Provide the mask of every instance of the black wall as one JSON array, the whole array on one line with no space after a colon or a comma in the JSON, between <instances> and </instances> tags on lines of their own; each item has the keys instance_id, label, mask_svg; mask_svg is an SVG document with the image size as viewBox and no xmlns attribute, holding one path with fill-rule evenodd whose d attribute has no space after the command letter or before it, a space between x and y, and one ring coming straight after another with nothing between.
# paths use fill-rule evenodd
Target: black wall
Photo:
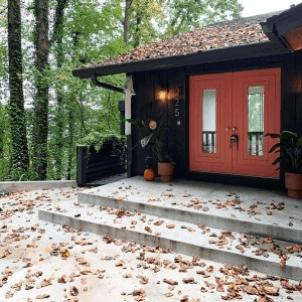
<instances>
[{"instance_id":1,"label":"black wall","mask_svg":"<svg viewBox=\"0 0 302 302\"><path fill-rule=\"evenodd\" d=\"M189 98L188 91L188 80L190 75L197 74L205 74L236 71L250 70L264 68L280 67L282 71L281 100L281 127L280 131L285 130L296 132L302 136L302 52L298 53L251 59L240 60L217 63L187 66L179 68L137 73L133 73L134 87L136 94L132 99L132 106L133 118L142 118L146 123L151 119L160 120L165 120L169 126L169 130L166 139L169 147L169 151L172 155L176 164L175 169L175 177L189 179L195 179L259 187L270 187L274 189L284 189L284 167L281 167L281 177L279 182L273 179L261 179L254 177L242 177L209 173L192 173L188 171L188 136L189 132L188 125L188 102ZM133 158L131 175L142 175L145 167L145 157L148 155L153 156L150 148L143 149L139 146L133 149ZM155 92L164 85L171 92L179 89L179 101L172 99L165 103L157 100ZM140 138L144 137L148 131L141 131L132 126L132 143L137 144ZM156 167L156 161L154 157L154 167Z\"/></svg>"}]
</instances>

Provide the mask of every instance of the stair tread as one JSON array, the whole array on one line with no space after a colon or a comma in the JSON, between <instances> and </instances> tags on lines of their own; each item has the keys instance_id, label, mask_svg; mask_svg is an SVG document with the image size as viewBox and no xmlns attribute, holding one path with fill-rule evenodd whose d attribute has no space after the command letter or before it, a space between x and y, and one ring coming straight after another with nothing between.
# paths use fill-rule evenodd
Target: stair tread
<instances>
[{"instance_id":1,"label":"stair tread","mask_svg":"<svg viewBox=\"0 0 302 302\"><path fill-rule=\"evenodd\" d=\"M160 237L175 241L198 246L212 250L220 250L227 253L231 253L245 257L261 260L279 265L280 257L270 250L270 246L273 244L279 245L282 251L291 257L286 262L287 266L302 268L302 260L297 253L289 254L284 248L292 244L275 239L272 243L263 243L264 238L250 235L248 241L251 242L258 241L262 243L245 249L243 254L235 247L240 244L240 240L244 235L244 233L234 232L227 234L222 238L227 238L228 243L220 247L215 244L222 231L229 231L206 226L202 229L195 224L156 216L148 214L141 213L141 215L127 216L123 216L117 220L117 215L112 213L116 213L122 209L106 208L111 210L112 214L110 214L105 210L99 210L100 207L76 202L77 205L74 204L74 200L45 205L40 207L40 211L44 211L59 215L64 215L76 220L89 221L101 225L105 225L110 227L119 228L125 227L129 231L143 233L155 236L155 232L161 232ZM252 252L260 248L267 249L264 253L267 257L261 255L257 256ZM152 223L163 220L162 225L157 226ZM176 227L173 229L169 229L165 226L173 224ZM134 227L130 225L132 220L135 220L137 223ZM152 230L151 234L144 228L148 226ZM145 223L140 220L142 216L145 216ZM196 230L190 232L188 228ZM235 239L229 238L231 234ZM57 210L60 205L61 211ZM203 229L208 229L205 233ZM131 210L131 214L135 213ZM76 217L79 213L80 217ZM186 228L181 228L182 226Z\"/></svg>"},{"instance_id":2,"label":"stair tread","mask_svg":"<svg viewBox=\"0 0 302 302\"><path fill-rule=\"evenodd\" d=\"M190 195L188 192L188 188L184 185L177 184L170 192L171 187L158 183L154 184L150 183L144 184L139 177L133 179L121 180L103 187L85 190L79 193L79 201L83 201L86 195L102 198L109 198L117 200L121 200L126 203L134 203L147 204L150 206L176 209L191 212L198 213L203 216L205 215L231 219L258 224L277 226L290 230L297 230L302 231L302 222L299 207L299 201L293 201L287 202L288 198L283 196L279 196L272 193L265 198L255 189L255 194L252 199L242 191L237 192L241 203L237 205L226 205L226 200L234 200L235 195L227 196L225 192L221 195L219 200L211 198L213 189L205 188L190 188ZM191 200L199 200L197 206L201 206L200 210L192 207L187 207ZM267 207L279 206L284 207L282 210L274 209L267 209ZM219 202L223 208L217 209ZM136 181L140 181L138 186ZM161 199L152 201L152 199L157 199ZM252 207L257 206L253 209L249 208ZM273 215L266 215L271 213Z\"/></svg>"}]
</instances>

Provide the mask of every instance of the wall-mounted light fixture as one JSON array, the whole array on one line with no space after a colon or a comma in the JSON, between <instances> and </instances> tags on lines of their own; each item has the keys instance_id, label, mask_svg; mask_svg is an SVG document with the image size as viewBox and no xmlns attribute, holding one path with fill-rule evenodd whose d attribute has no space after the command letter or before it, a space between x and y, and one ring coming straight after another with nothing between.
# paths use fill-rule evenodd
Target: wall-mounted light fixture
<instances>
[{"instance_id":1,"label":"wall-mounted light fixture","mask_svg":"<svg viewBox=\"0 0 302 302\"><path fill-rule=\"evenodd\" d=\"M158 95L158 99L161 101L166 101L168 98L168 92L165 90L159 90Z\"/></svg>"},{"instance_id":2,"label":"wall-mounted light fixture","mask_svg":"<svg viewBox=\"0 0 302 302\"><path fill-rule=\"evenodd\" d=\"M157 93L157 95L156 99L163 102L166 101L173 99L175 93L171 92L168 87L169 87L167 83L161 83L161 84Z\"/></svg>"}]
</instances>

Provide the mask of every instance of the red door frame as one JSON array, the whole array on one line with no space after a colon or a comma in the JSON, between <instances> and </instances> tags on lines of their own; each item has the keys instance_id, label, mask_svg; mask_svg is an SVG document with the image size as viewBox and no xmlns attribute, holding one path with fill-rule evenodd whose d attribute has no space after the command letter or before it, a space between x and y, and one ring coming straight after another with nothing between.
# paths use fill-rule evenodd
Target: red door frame
<instances>
[{"instance_id":1,"label":"red door frame","mask_svg":"<svg viewBox=\"0 0 302 302\"><path fill-rule=\"evenodd\" d=\"M271 132L280 133L280 97L281 72L280 68L269 69L195 76L190 76L189 82L189 171L201 171L267 177L280 178L280 172L275 170L271 164L277 154L268 154L268 150L276 142L267 137L264 139L264 156L254 156L248 155L247 148L247 136L244 137L244 133L247 133L247 93L248 86L265 86L264 114L264 133ZM216 115L217 153L203 153L201 149L202 143L202 91L205 89L216 89L217 93L216 106ZM239 145L231 144L229 138L233 134L239 135Z\"/></svg>"}]
</instances>

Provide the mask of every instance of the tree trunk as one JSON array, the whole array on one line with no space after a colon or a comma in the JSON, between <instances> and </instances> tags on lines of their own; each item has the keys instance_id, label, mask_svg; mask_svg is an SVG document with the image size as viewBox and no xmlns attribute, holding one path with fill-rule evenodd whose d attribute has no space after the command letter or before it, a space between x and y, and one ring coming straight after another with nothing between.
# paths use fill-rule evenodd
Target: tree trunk
<instances>
[{"instance_id":1,"label":"tree trunk","mask_svg":"<svg viewBox=\"0 0 302 302\"><path fill-rule=\"evenodd\" d=\"M54 156L56 172L56 179L61 179L62 169L62 163L63 145L64 147L63 138L63 129L64 125L63 114L63 103L64 99L60 89L56 89L57 101L56 127L55 139L56 143ZM62 45L63 35L64 10L67 4L67 0L57 0L55 19L53 34L50 44L55 42L57 43L55 52L56 56L57 66L59 70L62 66L64 58L64 54Z\"/></svg>"},{"instance_id":2,"label":"tree trunk","mask_svg":"<svg viewBox=\"0 0 302 302\"><path fill-rule=\"evenodd\" d=\"M12 163L15 168L27 169L29 165L29 159L26 132L24 105L22 70L22 61L21 38L21 23L20 0L8 0L8 40L9 62L9 79L10 101L11 138L12 150Z\"/></svg>"},{"instance_id":3,"label":"tree trunk","mask_svg":"<svg viewBox=\"0 0 302 302\"><path fill-rule=\"evenodd\" d=\"M129 17L129 11L132 1L133 0L125 0L125 9L124 26L124 40L126 47L129 43L129 30L130 26Z\"/></svg>"},{"instance_id":4,"label":"tree trunk","mask_svg":"<svg viewBox=\"0 0 302 302\"><path fill-rule=\"evenodd\" d=\"M68 116L69 120L69 129L68 127L69 133L69 144L68 161L67 176L67 180L70 180L71 178L71 173L72 159L73 151L72 153L73 141L73 113L72 108L69 108Z\"/></svg>"},{"instance_id":5,"label":"tree trunk","mask_svg":"<svg viewBox=\"0 0 302 302\"><path fill-rule=\"evenodd\" d=\"M134 48L138 47L140 43L139 29L141 21L141 17L139 16L137 16L136 19L136 24L135 39Z\"/></svg>"},{"instance_id":6,"label":"tree trunk","mask_svg":"<svg viewBox=\"0 0 302 302\"><path fill-rule=\"evenodd\" d=\"M39 180L45 180L47 173L47 149L48 127L48 91L49 87L46 76L46 72L48 68L48 55L49 51L48 42L48 0L35 0L35 35L36 57L35 65L38 72L36 79L36 95L34 101L34 109L35 115L34 122L33 145L34 159L33 161L35 169L38 174Z\"/></svg>"}]
</instances>

